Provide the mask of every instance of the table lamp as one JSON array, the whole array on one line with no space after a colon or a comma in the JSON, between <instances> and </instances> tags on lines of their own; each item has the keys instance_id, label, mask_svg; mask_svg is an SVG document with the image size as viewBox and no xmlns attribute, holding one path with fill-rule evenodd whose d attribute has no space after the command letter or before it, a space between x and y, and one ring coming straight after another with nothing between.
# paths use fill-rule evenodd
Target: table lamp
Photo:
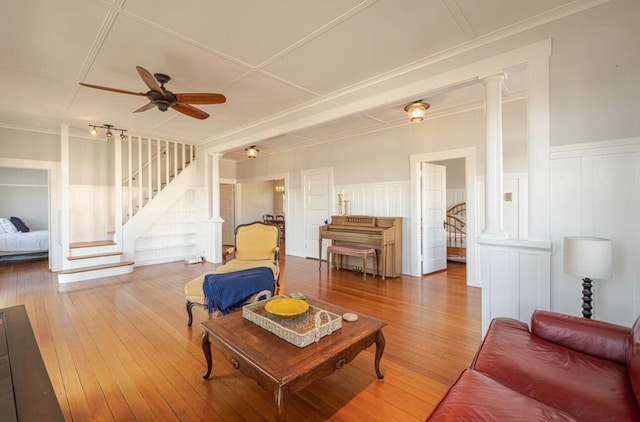
<instances>
[{"instance_id":1,"label":"table lamp","mask_svg":"<svg viewBox=\"0 0 640 422\"><path fill-rule=\"evenodd\" d=\"M611 277L612 273L612 242L608 239L589 237L564 237L564 272L580 277L583 280L582 313L585 318L591 318L592 314L592 279L606 279Z\"/></svg>"}]
</instances>

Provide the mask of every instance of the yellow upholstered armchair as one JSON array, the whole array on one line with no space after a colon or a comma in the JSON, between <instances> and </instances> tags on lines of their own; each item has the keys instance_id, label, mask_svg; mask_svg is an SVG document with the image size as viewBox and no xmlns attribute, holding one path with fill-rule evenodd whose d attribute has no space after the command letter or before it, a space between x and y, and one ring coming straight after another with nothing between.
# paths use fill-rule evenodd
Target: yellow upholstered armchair
<instances>
[{"instance_id":1,"label":"yellow upholstered armchair","mask_svg":"<svg viewBox=\"0 0 640 422\"><path fill-rule=\"evenodd\" d=\"M278 282L280 273L279 262L279 251L280 233L277 226L264 224L260 222L256 222L248 224L240 225L235 230L235 246L225 250L223 258L223 265L217 267L215 271L203 274L185 285L186 307L188 318L188 326L192 326L192 308L196 305L207 307L204 289L205 280L209 274L215 274L236 273L243 270L264 267L272 271L273 275L271 290L277 293L279 286ZM253 301L253 297L248 300Z\"/></svg>"},{"instance_id":2,"label":"yellow upholstered armchair","mask_svg":"<svg viewBox=\"0 0 640 422\"><path fill-rule=\"evenodd\" d=\"M254 222L248 224L238 225L235 231L235 246L228 249L224 252L223 259L223 265L217 268L217 273L226 272L231 272L250 268L261 267L266 267L271 268L274 274L274 278L278 284L280 268L279 269L280 232L278 226L265 224L260 222Z\"/></svg>"}]
</instances>

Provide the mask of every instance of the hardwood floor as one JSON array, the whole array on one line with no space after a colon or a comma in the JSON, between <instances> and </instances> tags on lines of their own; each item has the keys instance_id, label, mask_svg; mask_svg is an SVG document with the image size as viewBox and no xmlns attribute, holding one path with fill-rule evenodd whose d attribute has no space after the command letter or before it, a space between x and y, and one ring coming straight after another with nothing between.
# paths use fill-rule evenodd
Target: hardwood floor
<instances>
[{"instance_id":1,"label":"hardwood floor","mask_svg":"<svg viewBox=\"0 0 640 422\"><path fill-rule=\"evenodd\" d=\"M183 289L185 283L215 266L209 263L185 265L181 262L136 268L132 274L58 286L55 275L46 270L46 260L20 264L0 264L0 308L25 303L42 355L66 419L70 421L129 421L134 420L173 421L273 421L275 417L273 397L254 382L238 373L215 349L213 373L209 381L202 380L201 375L206 368L200 344L202 329L197 325L208 317L204 309L194 308L194 328L188 328ZM447 271L419 278L405 276L383 280L344 270L318 271L318 261L286 256L282 261L281 292L298 292L385 320L386 348L380 364L386 379L377 381L373 365L375 346L365 350L352 362L328 377L318 380L289 400L289 421L419 421L424 419L464 368L469 365L481 340L480 289L465 287L465 264L450 263Z\"/></svg>"}]
</instances>

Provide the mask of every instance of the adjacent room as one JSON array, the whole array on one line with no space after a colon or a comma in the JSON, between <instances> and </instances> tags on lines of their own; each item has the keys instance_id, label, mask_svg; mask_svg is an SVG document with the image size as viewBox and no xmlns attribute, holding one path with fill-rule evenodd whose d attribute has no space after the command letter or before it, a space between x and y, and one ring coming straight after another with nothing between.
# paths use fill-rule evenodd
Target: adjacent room
<instances>
[{"instance_id":1,"label":"adjacent room","mask_svg":"<svg viewBox=\"0 0 640 422\"><path fill-rule=\"evenodd\" d=\"M306 421L543 420L547 417L568 420L640 420L634 322L640 313L639 247L640 169L639 69L640 2L633 0L424 0L356 0L299 2L100 0L27 0L3 7L0 75L5 83L0 110L0 358L8 369L0 373L0 420L130 421L135 420Z\"/></svg>"}]
</instances>

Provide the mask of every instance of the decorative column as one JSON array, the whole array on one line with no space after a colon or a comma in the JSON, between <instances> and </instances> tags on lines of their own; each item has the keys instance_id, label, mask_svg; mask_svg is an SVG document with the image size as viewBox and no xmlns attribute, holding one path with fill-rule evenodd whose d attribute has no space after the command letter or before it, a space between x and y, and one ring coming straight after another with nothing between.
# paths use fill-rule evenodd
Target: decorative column
<instances>
[{"instance_id":1,"label":"decorative column","mask_svg":"<svg viewBox=\"0 0 640 422\"><path fill-rule=\"evenodd\" d=\"M504 74L500 73L486 77L481 80L485 87L486 105L486 128L485 151L485 226L479 237L505 239L508 235L504 229L502 200L503 190L503 157L502 134L502 84L505 78Z\"/></svg>"},{"instance_id":2,"label":"decorative column","mask_svg":"<svg viewBox=\"0 0 640 422\"><path fill-rule=\"evenodd\" d=\"M222 224L224 221L220 215L220 159L223 154L221 153L207 151L205 158L205 192L207 203L207 210L205 236L205 258L208 262L219 263L222 261Z\"/></svg>"}]
</instances>

